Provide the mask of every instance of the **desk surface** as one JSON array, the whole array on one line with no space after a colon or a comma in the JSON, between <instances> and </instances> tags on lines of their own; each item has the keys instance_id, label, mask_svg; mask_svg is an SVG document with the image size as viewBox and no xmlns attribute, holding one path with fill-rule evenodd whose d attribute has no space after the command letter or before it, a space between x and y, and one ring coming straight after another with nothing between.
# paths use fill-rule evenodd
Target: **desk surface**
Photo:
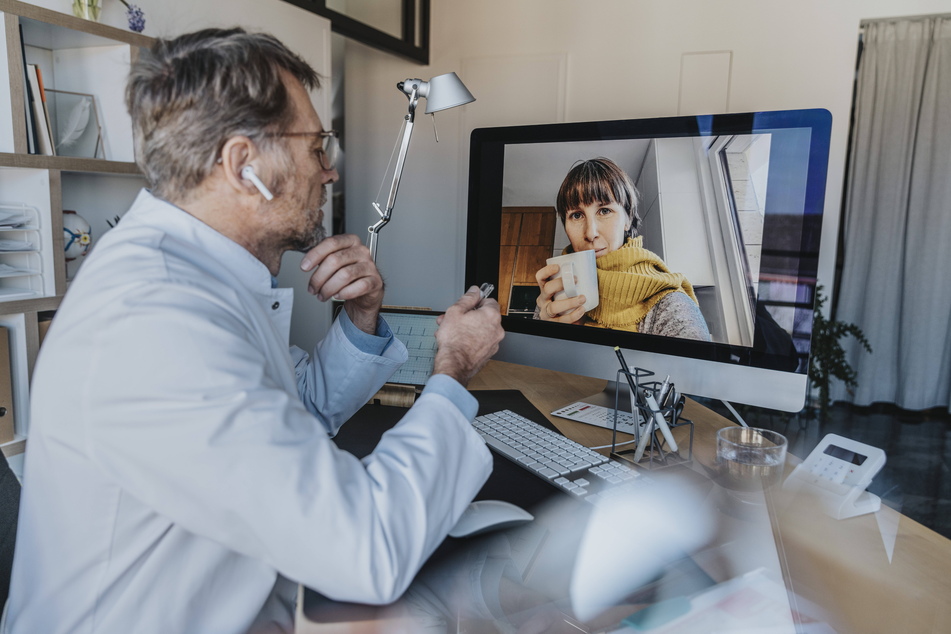
<instances>
[{"instance_id":1,"label":"desk surface","mask_svg":"<svg viewBox=\"0 0 951 634\"><path fill-rule=\"evenodd\" d=\"M836 521L820 514L803 513L797 505L779 503L773 509L773 530L789 588L795 595L824 608L829 624L839 632L951 632L951 541L885 506L880 513ZM564 434L587 446L600 446L611 443L611 431L550 416L547 412L603 390L606 381L496 361L491 361L470 383L469 390L518 389ZM694 459L699 469L714 467L716 430L734 423L689 400L682 415L695 423ZM377 632L371 623L350 623L317 626L299 617L297 631L301 634L316 632ZM679 443L686 438L687 430L683 428L674 431ZM884 543L894 542L890 558Z\"/></svg>"}]
</instances>

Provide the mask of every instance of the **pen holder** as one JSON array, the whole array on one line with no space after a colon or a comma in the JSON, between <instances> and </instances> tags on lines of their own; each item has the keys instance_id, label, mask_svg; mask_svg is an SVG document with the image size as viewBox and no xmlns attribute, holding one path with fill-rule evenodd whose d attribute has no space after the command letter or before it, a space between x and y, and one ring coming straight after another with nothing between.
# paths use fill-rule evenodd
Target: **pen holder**
<instances>
[{"instance_id":1,"label":"pen holder","mask_svg":"<svg viewBox=\"0 0 951 634\"><path fill-rule=\"evenodd\" d=\"M646 462L649 469L654 469L655 465L664 466L689 463L692 459L694 423L680 416L683 407L684 397L679 396L666 406L658 406L662 383L648 378L654 376L654 372L641 368L633 368L633 370L618 370L616 380L619 387L615 395L611 456L638 464ZM619 403L620 386L626 383L631 387L631 412L635 425L635 441L618 442L618 422L621 411ZM682 444L674 451L669 445L667 436L672 437L673 429L689 425L689 440L685 453ZM666 430L662 429L658 416L662 417ZM620 449L620 447L634 444L635 448Z\"/></svg>"}]
</instances>

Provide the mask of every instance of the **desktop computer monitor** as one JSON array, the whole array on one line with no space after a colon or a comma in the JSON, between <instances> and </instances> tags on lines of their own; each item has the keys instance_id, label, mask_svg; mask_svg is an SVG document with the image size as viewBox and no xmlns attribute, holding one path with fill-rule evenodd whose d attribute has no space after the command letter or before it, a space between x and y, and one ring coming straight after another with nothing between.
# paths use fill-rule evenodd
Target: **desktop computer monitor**
<instances>
[{"instance_id":1,"label":"desktop computer monitor","mask_svg":"<svg viewBox=\"0 0 951 634\"><path fill-rule=\"evenodd\" d=\"M669 374L680 392L788 411L800 410L805 399L832 115L824 109L485 128L472 131L470 148L466 272L467 284L495 283L507 333L497 359L614 380L619 366L613 347L620 346L631 365L653 371L660 379ZM537 273L553 255L592 249L596 247L601 304L574 323L559 323L540 318ZM605 225L612 239L587 236L579 228L591 218L612 215L636 226L637 239L617 238L616 225ZM623 173L635 187L637 222L634 218Z\"/></svg>"}]
</instances>

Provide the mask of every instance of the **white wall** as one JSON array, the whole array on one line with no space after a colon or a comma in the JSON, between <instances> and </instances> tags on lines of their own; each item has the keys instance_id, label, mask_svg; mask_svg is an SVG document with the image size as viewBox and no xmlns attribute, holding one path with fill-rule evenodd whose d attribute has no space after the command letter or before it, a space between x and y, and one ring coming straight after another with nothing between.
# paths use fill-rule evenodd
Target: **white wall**
<instances>
[{"instance_id":1,"label":"white wall","mask_svg":"<svg viewBox=\"0 0 951 634\"><path fill-rule=\"evenodd\" d=\"M424 67L349 41L346 51L347 230L364 235L406 105L406 99L393 85L406 77L428 78L455 69L477 97L475 104L438 114L440 143L435 145L428 118L420 115L392 221L381 233L378 262L388 282L387 302L444 308L463 290L468 132L475 126L647 117L678 114L682 91L695 97L697 92L680 80L684 54L731 51L727 85L710 104L726 99L728 112L822 107L831 111L834 119L825 218L827 232L820 263L826 288L830 288L841 194L859 22L866 18L951 12L951 0L717 0L585 0L480 0L432 0L431 65ZM499 85L508 89L509 95L492 93ZM475 84L464 72L474 68Z\"/></svg>"},{"instance_id":2,"label":"white wall","mask_svg":"<svg viewBox=\"0 0 951 634\"><path fill-rule=\"evenodd\" d=\"M312 65L326 80L323 88L312 96L317 111L326 127L330 128L331 64L331 42L329 21L281 0L135 0L145 13L146 23L145 35L156 37L169 37L211 26L223 27L242 26L252 31L260 31L272 33ZM300 254L288 254L284 260L280 277L281 284L296 288L291 340L309 351L330 325L330 308L306 293L306 279L299 271ZM105 0L101 20L104 24L126 29L125 7L117 0ZM31 4L66 13L71 13L71 0L31 0ZM331 213L329 203L325 209L325 225L330 231ZM73 193L77 197L95 197L96 191Z\"/></svg>"}]
</instances>

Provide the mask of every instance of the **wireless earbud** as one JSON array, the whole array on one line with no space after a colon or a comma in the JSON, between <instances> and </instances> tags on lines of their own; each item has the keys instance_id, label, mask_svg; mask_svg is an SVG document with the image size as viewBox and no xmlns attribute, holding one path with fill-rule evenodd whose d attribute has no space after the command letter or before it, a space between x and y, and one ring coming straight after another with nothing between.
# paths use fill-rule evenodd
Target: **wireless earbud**
<instances>
[{"instance_id":1,"label":"wireless earbud","mask_svg":"<svg viewBox=\"0 0 951 634\"><path fill-rule=\"evenodd\" d=\"M267 201L271 201L273 199L273 195L258 177L251 165L247 165L242 169L241 174L242 177L252 182L252 183Z\"/></svg>"}]
</instances>

